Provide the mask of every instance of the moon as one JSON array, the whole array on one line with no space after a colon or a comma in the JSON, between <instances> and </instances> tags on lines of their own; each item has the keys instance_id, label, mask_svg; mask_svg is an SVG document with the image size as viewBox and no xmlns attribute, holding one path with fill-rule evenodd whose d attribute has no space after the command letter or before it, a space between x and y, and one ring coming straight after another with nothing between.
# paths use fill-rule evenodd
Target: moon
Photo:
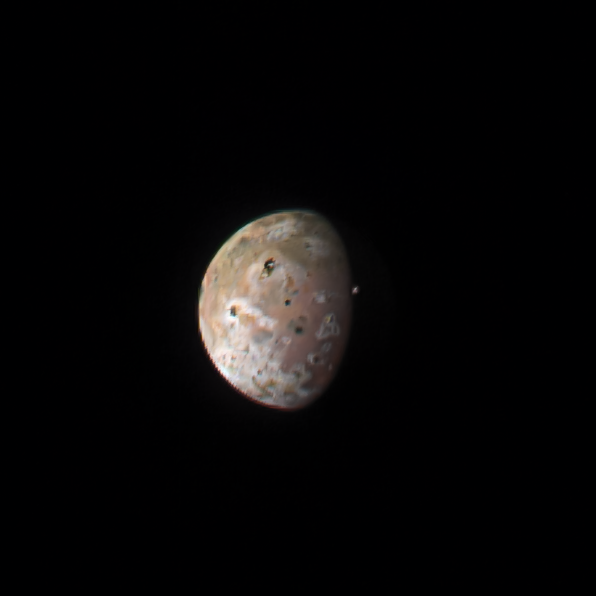
<instances>
[{"instance_id":1,"label":"moon","mask_svg":"<svg viewBox=\"0 0 596 596\"><path fill-rule=\"evenodd\" d=\"M296 210L267 214L242 227L225 242L209 264L199 289L198 312L199 332L208 355L217 370L244 397L267 407L288 410L297 410L311 404L325 392L336 375L347 347L352 319L353 292L350 267L346 250L341 238L330 222L314 211Z\"/></svg>"}]
</instances>

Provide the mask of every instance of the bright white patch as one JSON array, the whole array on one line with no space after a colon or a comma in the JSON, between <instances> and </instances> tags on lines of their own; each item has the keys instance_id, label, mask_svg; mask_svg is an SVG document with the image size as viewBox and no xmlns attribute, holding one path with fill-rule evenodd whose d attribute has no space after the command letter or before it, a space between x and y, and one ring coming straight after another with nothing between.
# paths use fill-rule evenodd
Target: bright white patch
<instances>
[{"instance_id":1,"label":"bright white patch","mask_svg":"<svg viewBox=\"0 0 596 596\"><path fill-rule=\"evenodd\" d=\"M257 324L261 327L268 330L273 330L277 324L277 320L270 317L264 315L257 320Z\"/></svg>"},{"instance_id":2,"label":"bright white patch","mask_svg":"<svg viewBox=\"0 0 596 596\"><path fill-rule=\"evenodd\" d=\"M256 317L260 317L262 314L262 310L257 307L251 306L249 306L244 309L244 313L247 315Z\"/></svg>"},{"instance_id":3,"label":"bright white patch","mask_svg":"<svg viewBox=\"0 0 596 596\"><path fill-rule=\"evenodd\" d=\"M340 328L336 321L334 313L329 313L323 317L323 320L319 329L314 335L319 339L323 339L331 335L340 335Z\"/></svg>"}]
</instances>

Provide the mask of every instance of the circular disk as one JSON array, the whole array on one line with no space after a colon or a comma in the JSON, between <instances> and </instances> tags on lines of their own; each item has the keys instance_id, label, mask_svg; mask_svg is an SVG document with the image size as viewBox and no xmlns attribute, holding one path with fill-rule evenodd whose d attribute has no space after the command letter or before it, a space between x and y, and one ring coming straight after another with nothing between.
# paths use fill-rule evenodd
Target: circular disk
<instances>
[{"instance_id":1,"label":"circular disk","mask_svg":"<svg viewBox=\"0 0 596 596\"><path fill-rule=\"evenodd\" d=\"M313 402L326 390L337 372L347 345L352 317L352 292L349 262L342 240L331 224L320 215L310 211L289 211L270 214L256 220L243 227L224 243L209 265L200 288L198 312L201 337L211 360L226 380L246 397L266 406L283 409L298 409Z\"/></svg>"}]
</instances>

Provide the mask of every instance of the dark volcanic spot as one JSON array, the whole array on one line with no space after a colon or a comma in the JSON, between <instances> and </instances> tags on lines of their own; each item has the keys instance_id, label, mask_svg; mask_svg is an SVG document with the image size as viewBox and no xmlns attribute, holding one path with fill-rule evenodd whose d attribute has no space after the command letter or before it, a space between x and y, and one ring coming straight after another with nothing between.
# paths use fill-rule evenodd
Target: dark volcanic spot
<instances>
[{"instance_id":1,"label":"dark volcanic spot","mask_svg":"<svg viewBox=\"0 0 596 596\"><path fill-rule=\"evenodd\" d=\"M293 331L297 334L304 334L307 322L307 318L304 316L300 316L295 320L291 319L287 326L287 328Z\"/></svg>"},{"instance_id":2,"label":"dark volcanic spot","mask_svg":"<svg viewBox=\"0 0 596 596\"><path fill-rule=\"evenodd\" d=\"M261 277L269 277L275 268L275 259L271 258L270 258L264 263L264 267L262 272Z\"/></svg>"}]
</instances>

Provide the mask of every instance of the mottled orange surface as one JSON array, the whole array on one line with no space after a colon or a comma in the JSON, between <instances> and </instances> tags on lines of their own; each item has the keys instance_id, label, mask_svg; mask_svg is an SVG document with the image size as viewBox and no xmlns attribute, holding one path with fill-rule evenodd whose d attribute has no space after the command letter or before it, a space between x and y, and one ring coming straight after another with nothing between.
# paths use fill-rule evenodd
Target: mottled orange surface
<instances>
[{"instance_id":1,"label":"mottled orange surface","mask_svg":"<svg viewBox=\"0 0 596 596\"><path fill-rule=\"evenodd\" d=\"M352 315L352 296L349 264L343 243L329 222L318 214L304 211L273 213L248 224L231 237L218 252L209 266L202 283L199 298L199 328L208 354L219 371L232 385L246 396L268 406L287 409L297 409L309 404L323 393L335 375L347 345Z\"/></svg>"}]
</instances>

